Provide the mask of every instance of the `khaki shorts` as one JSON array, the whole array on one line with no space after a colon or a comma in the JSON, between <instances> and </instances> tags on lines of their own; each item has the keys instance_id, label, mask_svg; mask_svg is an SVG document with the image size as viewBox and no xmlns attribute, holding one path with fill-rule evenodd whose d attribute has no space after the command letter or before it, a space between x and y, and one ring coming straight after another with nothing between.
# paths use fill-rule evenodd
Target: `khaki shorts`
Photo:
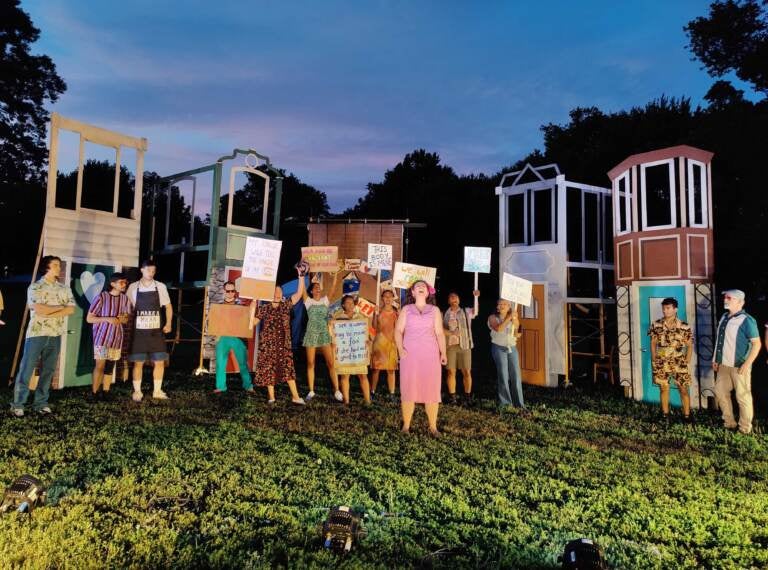
<instances>
[{"instance_id":1,"label":"khaki shorts","mask_svg":"<svg viewBox=\"0 0 768 570\"><path fill-rule=\"evenodd\" d=\"M447 350L447 363L446 368L449 370L471 370L471 349L462 350L459 346L450 346Z\"/></svg>"}]
</instances>

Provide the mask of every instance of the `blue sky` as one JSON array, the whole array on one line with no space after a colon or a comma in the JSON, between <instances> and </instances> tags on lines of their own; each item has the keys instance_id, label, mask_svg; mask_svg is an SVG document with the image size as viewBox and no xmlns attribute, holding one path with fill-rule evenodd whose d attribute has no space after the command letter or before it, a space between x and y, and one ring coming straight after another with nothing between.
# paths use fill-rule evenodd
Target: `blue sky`
<instances>
[{"instance_id":1,"label":"blue sky","mask_svg":"<svg viewBox=\"0 0 768 570\"><path fill-rule=\"evenodd\" d=\"M688 54L683 26L694 17L707 14L709 1L693 0L619 2L599 1L478 2L377 1L321 2L145 1L120 2L33 0L21 2L43 34L33 51L51 55L69 89L52 109L73 118L149 139L146 168L165 175L210 163L233 148L250 146L327 194L334 212L354 204L367 187L415 147L435 151L460 173L481 172L492 174L542 145L540 124L566 121L572 107L593 105L610 112L642 104L662 94L689 97L698 104L713 81Z\"/></svg>"}]
</instances>

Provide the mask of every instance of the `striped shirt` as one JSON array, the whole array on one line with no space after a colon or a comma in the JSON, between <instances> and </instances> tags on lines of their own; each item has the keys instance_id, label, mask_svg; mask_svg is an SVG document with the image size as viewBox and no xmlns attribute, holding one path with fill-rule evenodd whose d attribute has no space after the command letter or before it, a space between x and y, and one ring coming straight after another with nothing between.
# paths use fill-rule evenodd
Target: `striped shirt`
<instances>
[{"instance_id":1,"label":"striped shirt","mask_svg":"<svg viewBox=\"0 0 768 570\"><path fill-rule=\"evenodd\" d=\"M129 314L133 312L133 307L127 296L123 293L116 296L105 291L101 293L95 298L90 307L89 312L97 317L116 317L122 314ZM123 325L116 325L105 322L93 323L93 346L117 349L122 348L123 338Z\"/></svg>"},{"instance_id":2,"label":"striped shirt","mask_svg":"<svg viewBox=\"0 0 768 570\"><path fill-rule=\"evenodd\" d=\"M759 339L759 332L755 319L742 310L733 315L727 312L721 317L718 325L713 362L731 367L740 367L745 361L751 350L752 339Z\"/></svg>"},{"instance_id":3,"label":"striped shirt","mask_svg":"<svg viewBox=\"0 0 768 570\"><path fill-rule=\"evenodd\" d=\"M458 345L460 351L474 348L471 326L471 321L474 316L474 309L466 308L460 308L454 313L450 307L445 312L443 316L443 324L445 331L447 347ZM455 337L459 342L451 341L451 337Z\"/></svg>"}]
</instances>

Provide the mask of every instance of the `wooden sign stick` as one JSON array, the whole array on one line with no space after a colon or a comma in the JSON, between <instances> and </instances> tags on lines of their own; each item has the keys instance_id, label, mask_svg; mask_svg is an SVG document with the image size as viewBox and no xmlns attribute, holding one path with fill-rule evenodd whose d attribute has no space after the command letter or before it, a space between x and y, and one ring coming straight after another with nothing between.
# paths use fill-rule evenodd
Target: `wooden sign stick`
<instances>
[{"instance_id":1,"label":"wooden sign stick","mask_svg":"<svg viewBox=\"0 0 768 570\"><path fill-rule=\"evenodd\" d=\"M474 300L474 312L475 316L477 316L479 312L479 298L476 296L474 296L474 291L477 291L479 289L478 280L478 272L474 272L474 288L473 292Z\"/></svg>"}]
</instances>

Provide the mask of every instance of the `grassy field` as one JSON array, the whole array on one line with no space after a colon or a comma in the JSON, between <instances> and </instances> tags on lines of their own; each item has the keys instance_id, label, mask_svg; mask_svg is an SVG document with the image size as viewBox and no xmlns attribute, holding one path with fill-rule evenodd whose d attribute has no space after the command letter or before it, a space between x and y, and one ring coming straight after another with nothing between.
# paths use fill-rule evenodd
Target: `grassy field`
<instances>
[{"instance_id":1,"label":"grassy field","mask_svg":"<svg viewBox=\"0 0 768 570\"><path fill-rule=\"evenodd\" d=\"M566 541L585 535L601 543L613 568L768 568L768 438L762 434L748 437L723 431L714 416L701 416L695 428L681 425L658 429L655 409L618 398L590 396L579 391L526 391L532 414L497 414L491 401L480 401L474 408L442 407L443 439L428 438L424 411L418 411L411 436L398 433L399 412L395 403L345 409L320 397L304 410L289 407L287 389L281 389L277 406L268 409L263 397L247 398L236 388L218 399L206 391L212 382L177 376L168 388L172 401L131 404L126 386L119 386L113 403L87 404L82 390L69 390L54 396L55 418L0 419L0 484L4 486L23 473L38 475L51 485L52 504L36 511L31 519L11 513L0 518L0 566L39 568L132 567L336 567L555 568ZM368 537L345 558L323 551L317 529L328 507L340 503L364 509Z\"/></svg>"}]
</instances>

